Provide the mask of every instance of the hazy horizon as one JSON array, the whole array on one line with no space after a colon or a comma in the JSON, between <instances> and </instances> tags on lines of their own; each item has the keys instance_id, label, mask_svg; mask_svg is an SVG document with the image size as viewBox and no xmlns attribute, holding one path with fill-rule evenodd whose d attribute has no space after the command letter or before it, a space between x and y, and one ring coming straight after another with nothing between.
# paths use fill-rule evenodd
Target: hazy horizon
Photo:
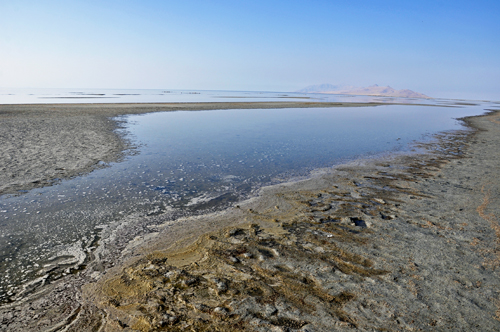
<instances>
[{"instance_id":1,"label":"hazy horizon","mask_svg":"<svg viewBox=\"0 0 500 332\"><path fill-rule=\"evenodd\" d=\"M470 3L465 1L404 3L393 1L353 1L343 5L328 1L301 2L297 1L253 2L249 3L185 1L181 2L145 1L138 3L123 1L47 1L39 2L21 0L14 2L0 2L0 9L3 15L0 27L0 88L67 88L212 90L293 92L311 85L326 83L339 85L362 86L378 85L410 90L438 98L500 100L500 56L500 24L497 19L500 15L500 3L481 1Z\"/></svg>"}]
</instances>

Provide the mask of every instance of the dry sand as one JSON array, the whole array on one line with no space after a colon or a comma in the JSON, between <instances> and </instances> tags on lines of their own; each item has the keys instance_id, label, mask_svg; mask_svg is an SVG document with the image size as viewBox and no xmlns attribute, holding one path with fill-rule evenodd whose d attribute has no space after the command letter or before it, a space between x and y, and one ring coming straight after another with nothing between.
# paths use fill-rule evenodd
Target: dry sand
<instances>
[{"instance_id":1,"label":"dry sand","mask_svg":"<svg viewBox=\"0 0 500 332\"><path fill-rule=\"evenodd\" d=\"M1 329L7 331L236 331L371 331L375 330L402 331L407 330L500 331L500 281L498 270L500 261L499 188L499 160L500 114L467 119L474 132L456 132L424 147L430 152L424 155L396 156L382 160L360 160L328 170L320 170L308 180L263 188L258 196L221 213L168 222L157 228L155 236L131 243L115 267L106 271L99 268L99 249L95 261L77 275L50 286L43 292L18 303L0 308Z\"/></svg>"}]
</instances>

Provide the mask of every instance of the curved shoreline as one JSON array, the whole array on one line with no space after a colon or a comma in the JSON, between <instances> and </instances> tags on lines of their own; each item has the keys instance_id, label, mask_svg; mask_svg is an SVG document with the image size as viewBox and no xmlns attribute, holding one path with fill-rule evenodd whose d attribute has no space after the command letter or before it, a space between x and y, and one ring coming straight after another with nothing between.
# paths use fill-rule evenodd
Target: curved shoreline
<instances>
[{"instance_id":1,"label":"curved shoreline","mask_svg":"<svg viewBox=\"0 0 500 332\"><path fill-rule=\"evenodd\" d=\"M171 111L194 111L230 109L329 107L360 107L381 105L374 103L339 103L267 102L212 102L214 103L114 104L70 104L0 105L0 139L3 143L0 149L0 195L9 194L18 194L24 191L51 185L57 181L88 173L108 163L118 161L133 147L123 136L116 132L119 127L119 121L113 117L124 115Z\"/></svg>"},{"instance_id":2,"label":"curved shoreline","mask_svg":"<svg viewBox=\"0 0 500 332\"><path fill-rule=\"evenodd\" d=\"M166 328L170 330L218 328L222 331L240 330L263 331L278 329L329 331L333 328L340 331L382 329L392 330L415 329L495 330L500 327L498 263L499 211L493 201L499 198L490 193L499 189L498 180L485 179L484 174L493 171L475 165L494 167L498 157L490 153L498 141L500 113L464 120L477 131L441 135L439 142L424 144L427 154L395 157L378 160L357 160L306 180L263 188L259 196L221 213L190 218L180 222L166 224L154 239L145 239L140 247L134 248L130 261L107 272L106 276L83 287L85 303L106 316L101 322L105 331L135 329L147 331Z\"/></svg>"},{"instance_id":3,"label":"curved shoreline","mask_svg":"<svg viewBox=\"0 0 500 332\"><path fill-rule=\"evenodd\" d=\"M444 183L454 183L457 169L464 168L469 178L480 171L468 159L456 157L456 149L471 141L467 156L474 155L479 140L491 141L489 148L494 148L498 134L494 126L467 137L458 133L454 139L443 137L439 143L428 144L429 155L366 161L359 165L359 161L340 166L328 173L307 180L265 188L259 197L240 204L240 207L210 216L195 217L180 223L168 223L157 229L157 238L138 239L125 255L133 260L108 272L105 278L96 266L90 266L77 277L52 285L42 297L32 298L30 304L0 308L0 316L11 330L41 330L59 325L74 330L81 330L85 327L105 326L105 330L119 329L121 325L132 327L140 321L145 330L158 327L165 314L156 319L156 307L149 307L148 292L130 296L126 288L118 289L122 294L109 293L107 284L127 274L148 283L161 276L161 283L165 285L186 282L190 276L197 280L193 287L187 287L188 292L214 289L217 298L237 298L242 294L251 299L257 297L247 293L234 269L247 260L254 271L290 264L300 271L293 277L310 278L313 288L297 285L299 294L313 296L310 305L317 305L326 300L336 305L327 310L328 323L340 329L385 327L391 330L425 326L424 319L435 320L428 326L449 327L451 323L445 312L451 310L448 305L433 313L428 313L415 322L407 319L408 313L403 311L414 305L404 298L417 292L416 303L427 303L418 297L418 289L432 281L426 280L429 264L415 260L407 262L407 251L396 252L388 238L380 240L376 237L390 235L395 240L410 228L418 234L441 239L457 242L456 232L465 226L430 215L437 211L443 215L453 208L453 195L444 200L440 191ZM320 331L328 330L311 316L295 315L292 309L294 300L277 287L274 294L282 301L273 305L277 311L267 317L265 313L266 308L254 303L248 306L241 299L231 306L223 301L221 306L205 304L208 308L201 310L201 301L186 301L190 305L173 303L180 313L170 310L167 316L179 318L169 328L175 328L181 317L185 317L184 322L198 328L197 318L208 319L223 329L229 317L224 312L238 314L242 319L237 322L247 329L264 330L277 326L293 328L302 324L301 328L315 328ZM498 215L497 211L492 211L492 195L487 196L488 188L483 189L472 184L474 195L482 204L469 206L461 219L473 220L480 233L495 226L495 219L487 216ZM313 265L324 260L322 254L335 252L335 246L346 253L333 265L329 264L331 282L320 275L302 272L305 263L286 261L286 257L306 254L306 262ZM377 313L360 317L360 304L364 309L373 307L371 299L360 291L351 291L349 283L371 292L383 292L387 303L393 305L393 314L383 322L377 322ZM334 225L332 236L320 240L336 239L334 246L318 243L313 239L304 239L301 233L324 232L315 228L323 225ZM207 267L231 275L226 282L227 290L219 293L214 277L205 277ZM474 229L475 233L465 235L475 247L486 249L496 242L494 237L474 237L478 232ZM232 252L234 246L242 245L239 241L249 243L250 252L254 249L253 257L220 255L216 252ZM495 315L495 304L483 304L487 310L479 315L484 328L499 327L487 315ZM323 223L321 215L328 204L332 207L340 201L350 205L329 213L337 217L333 223ZM466 120L478 130L488 123L478 119L498 119L498 114ZM138 305L151 312L144 316L124 310L125 304L131 308ZM491 278L493 272L487 271L487 279L480 291L494 289L497 285ZM261 246L261 241L284 243L266 249L271 253L269 257L257 250L267 248ZM275 280L290 281L286 271L276 270L272 276ZM342 291L334 292L327 282L347 283ZM189 231L191 237L182 242L172 241L185 237L187 227L191 224L197 232ZM437 199L439 210L425 211L428 201L433 202ZM444 271L440 271L457 292L463 292ZM368 188L381 187L390 186L390 192L377 191L375 196ZM467 289L471 288L473 277L458 280ZM266 273L258 272L252 280L271 278ZM169 272L177 276L174 283L162 277ZM419 207L426 220L413 220ZM495 253L468 253L474 259ZM264 284L252 282L258 289L271 291ZM387 271L400 282L387 279L382 271ZM182 259L196 261L198 266L182 263ZM469 180L460 178L459 186L466 187ZM363 209L379 213L369 218ZM384 292L385 287L394 291L395 297ZM355 231L354 236L346 236L345 229ZM441 321L434 319L439 313L447 319ZM470 299L477 302L479 289ZM466 320L467 325L460 325L459 329L474 325ZM151 276L143 273L148 270L157 271ZM282 303L288 303L289 309L280 308ZM411 243L408 238L395 243ZM383 253L383 263L375 252ZM433 155L432 149L445 151ZM398 271L395 267L403 267L407 272ZM371 247L367 249L363 241L368 241ZM81 286L87 283L82 297ZM323 202L319 194L331 202ZM492 220L480 219L482 214ZM485 149L479 157L485 159ZM57 306L47 312L47 306ZM207 257L205 252L210 252L213 257ZM490 191L496 187L490 182ZM156 305L167 306L166 301ZM365 264L358 258L368 259ZM290 247L293 252L288 253L286 247ZM230 257L240 260L236 264ZM265 256L255 260L260 253ZM446 260L446 264L458 264ZM199 227L201 219L206 221ZM463 314L462 309L453 308ZM426 250L417 246L418 251Z\"/></svg>"},{"instance_id":4,"label":"curved shoreline","mask_svg":"<svg viewBox=\"0 0 500 332\"><path fill-rule=\"evenodd\" d=\"M343 107L369 107L387 105L387 103L323 102L187 102L183 103L154 103L78 104L0 104L0 141L4 142L0 148L0 195L11 194L18 194L24 191L51 185L59 180L89 173L93 170L104 167L108 163L118 161L125 155L126 151L135 148L123 136L116 132L120 125L118 120L111 118L125 115L175 111L200 111L234 109L318 108ZM390 105L427 106L433 105L407 104L390 103Z\"/></svg>"}]
</instances>

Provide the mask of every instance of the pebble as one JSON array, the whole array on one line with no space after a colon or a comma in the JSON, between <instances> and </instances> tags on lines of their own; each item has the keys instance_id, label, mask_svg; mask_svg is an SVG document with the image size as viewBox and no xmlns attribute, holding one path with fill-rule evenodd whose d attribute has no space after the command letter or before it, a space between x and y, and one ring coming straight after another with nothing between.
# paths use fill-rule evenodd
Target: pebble
<instances>
[{"instance_id":1,"label":"pebble","mask_svg":"<svg viewBox=\"0 0 500 332\"><path fill-rule=\"evenodd\" d=\"M262 313L264 317L268 318L269 317L276 314L279 311L273 305L267 304L266 305Z\"/></svg>"},{"instance_id":2,"label":"pebble","mask_svg":"<svg viewBox=\"0 0 500 332\"><path fill-rule=\"evenodd\" d=\"M214 280L215 283L218 291L226 291L228 288L226 283L222 281L215 279L217 280Z\"/></svg>"},{"instance_id":3,"label":"pebble","mask_svg":"<svg viewBox=\"0 0 500 332\"><path fill-rule=\"evenodd\" d=\"M241 244L245 242L245 241L235 238L230 238L229 241L230 243L235 244Z\"/></svg>"},{"instance_id":4,"label":"pebble","mask_svg":"<svg viewBox=\"0 0 500 332\"><path fill-rule=\"evenodd\" d=\"M319 247L314 248L314 252L315 251L318 253L324 253L325 251L326 250L322 247L321 247L317 246Z\"/></svg>"},{"instance_id":5,"label":"pebble","mask_svg":"<svg viewBox=\"0 0 500 332\"><path fill-rule=\"evenodd\" d=\"M217 288L219 292L223 292L227 290L227 285L223 283L220 284L219 285L218 283Z\"/></svg>"},{"instance_id":6,"label":"pebble","mask_svg":"<svg viewBox=\"0 0 500 332\"><path fill-rule=\"evenodd\" d=\"M349 217L343 217L340 219L340 223L344 224L348 224L348 225L352 224L351 218Z\"/></svg>"},{"instance_id":7,"label":"pebble","mask_svg":"<svg viewBox=\"0 0 500 332\"><path fill-rule=\"evenodd\" d=\"M188 279L183 281L183 285L184 283L187 287L188 286L195 284L197 281L197 279L196 278L190 278Z\"/></svg>"},{"instance_id":8,"label":"pebble","mask_svg":"<svg viewBox=\"0 0 500 332\"><path fill-rule=\"evenodd\" d=\"M193 305L195 309L201 312L207 312L211 309L207 305L199 303L197 303Z\"/></svg>"},{"instance_id":9,"label":"pebble","mask_svg":"<svg viewBox=\"0 0 500 332\"><path fill-rule=\"evenodd\" d=\"M216 307L213 311L215 314L223 316L227 316L228 314L228 310L226 308L222 307Z\"/></svg>"},{"instance_id":10,"label":"pebble","mask_svg":"<svg viewBox=\"0 0 500 332\"><path fill-rule=\"evenodd\" d=\"M351 196L356 199L360 199L362 196L357 192L353 192L355 191L351 192Z\"/></svg>"},{"instance_id":11,"label":"pebble","mask_svg":"<svg viewBox=\"0 0 500 332\"><path fill-rule=\"evenodd\" d=\"M230 236L235 236L239 231L240 233L241 229L233 229L229 231L227 235Z\"/></svg>"},{"instance_id":12,"label":"pebble","mask_svg":"<svg viewBox=\"0 0 500 332\"><path fill-rule=\"evenodd\" d=\"M240 262L239 259L233 256L230 256L229 258L231 262L235 263L239 263Z\"/></svg>"}]
</instances>

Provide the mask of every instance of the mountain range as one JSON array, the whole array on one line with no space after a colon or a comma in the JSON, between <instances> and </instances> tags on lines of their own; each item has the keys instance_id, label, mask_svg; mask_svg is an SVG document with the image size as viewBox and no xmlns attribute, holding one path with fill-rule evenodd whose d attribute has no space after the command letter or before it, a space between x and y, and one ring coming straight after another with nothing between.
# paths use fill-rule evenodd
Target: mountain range
<instances>
[{"instance_id":1,"label":"mountain range","mask_svg":"<svg viewBox=\"0 0 500 332\"><path fill-rule=\"evenodd\" d=\"M382 86L374 85L367 87L358 87L341 85L323 84L318 85L312 85L305 88L297 91L303 93L314 93L337 94L358 95L381 96L390 97L413 98L432 98L426 95L407 89L397 90L389 86Z\"/></svg>"}]
</instances>

